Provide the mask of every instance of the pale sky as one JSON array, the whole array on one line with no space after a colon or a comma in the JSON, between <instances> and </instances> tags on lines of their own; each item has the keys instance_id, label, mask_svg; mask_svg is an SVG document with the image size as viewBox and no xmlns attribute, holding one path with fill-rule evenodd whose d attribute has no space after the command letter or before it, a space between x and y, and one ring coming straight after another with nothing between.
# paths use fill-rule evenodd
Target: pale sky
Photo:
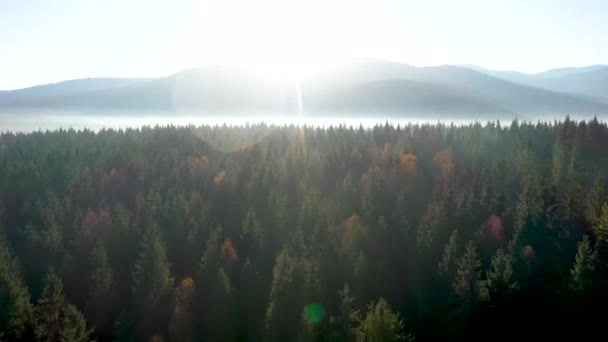
<instances>
[{"instance_id":1,"label":"pale sky","mask_svg":"<svg viewBox=\"0 0 608 342\"><path fill-rule=\"evenodd\" d=\"M213 64L246 64L268 73L298 70L301 74L325 63L356 57L374 57L421 66L445 64L474 64L492 69L536 72L558 67L608 64L608 0L420 0L183 0L164 1L144 0L0 0L0 90L12 89L83 77L118 77L163 76L188 68Z\"/></svg>"}]
</instances>

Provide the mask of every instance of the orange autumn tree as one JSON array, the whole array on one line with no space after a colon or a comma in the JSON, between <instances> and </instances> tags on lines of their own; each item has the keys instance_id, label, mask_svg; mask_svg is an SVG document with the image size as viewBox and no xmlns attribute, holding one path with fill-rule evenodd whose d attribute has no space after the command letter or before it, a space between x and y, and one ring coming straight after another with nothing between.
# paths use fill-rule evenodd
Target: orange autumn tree
<instances>
[{"instance_id":1,"label":"orange autumn tree","mask_svg":"<svg viewBox=\"0 0 608 342\"><path fill-rule=\"evenodd\" d=\"M404 171L408 174L413 174L416 172L417 166L417 157L415 154L411 153L401 153L400 158L400 165L403 171Z\"/></svg>"},{"instance_id":2,"label":"orange autumn tree","mask_svg":"<svg viewBox=\"0 0 608 342\"><path fill-rule=\"evenodd\" d=\"M231 278L233 277L235 273L238 269L238 253L236 248L230 238L226 238L223 243L221 248L222 256L222 266L227 275Z\"/></svg>"},{"instance_id":3,"label":"orange autumn tree","mask_svg":"<svg viewBox=\"0 0 608 342\"><path fill-rule=\"evenodd\" d=\"M175 299L175 306L169 326L169 333L171 340L180 341L192 341L194 333L191 310L192 300L195 288L193 277L185 277L179 284L176 290Z\"/></svg>"}]
</instances>

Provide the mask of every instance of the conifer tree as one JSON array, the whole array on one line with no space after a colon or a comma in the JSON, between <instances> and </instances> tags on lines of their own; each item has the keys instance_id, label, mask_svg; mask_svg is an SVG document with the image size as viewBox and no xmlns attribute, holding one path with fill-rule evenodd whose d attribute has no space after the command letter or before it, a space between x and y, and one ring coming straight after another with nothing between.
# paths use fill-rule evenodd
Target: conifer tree
<instances>
[{"instance_id":1,"label":"conifer tree","mask_svg":"<svg viewBox=\"0 0 608 342\"><path fill-rule=\"evenodd\" d=\"M359 310L354 309L354 297L351 296L349 287L346 283L343 288L339 293L340 297L340 315L337 317L332 317L332 324L335 329L335 340L347 342L350 341L355 341L357 330L357 328L361 321L361 316Z\"/></svg>"},{"instance_id":2,"label":"conifer tree","mask_svg":"<svg viewBox=\"0 0 608 342\"><path fill-rule=\"evenodd\" d=\"M594 235L598 252L599 252L602 258L608 255L608 202L603 204L601 208L601 212L597 224L593 228Z\"/></svg>"},{"instance_id":3,"label":"conifer tree","mask_svg":"<svg viewBox=\"0 0 608 342\"><path fill-rule=\"evenodd\" d=\"M380 300L373 302L369 305L368 310L358 330L358 336L357 341L373 342L390 341L412 341L412 336L403 334L403 323L398 314L394 313L385 298Z\"/></svg>"},{"instance_id":4,"label":"conifer tree","mask_svg":"<svg viewBox=\"0 0 608 342\"><path fill-rule=\"evenodd\" d=\"M445 247L443 252L442 259L439 264L439 274L446 277L451 278L456 270L456 264L458 260L458 230L452 231L448 244Z\"/></svg>"},{"instance_id":5,"label":"conifer tree","mask_svg":"<svg viewBox=\"0 0 608 342\"><path fill-rule=\"evenodd\" d=\"M519 287L518 282L514 279L513 262L511 255L503 249L499 249L496 254L492 259L491 268L487 273L485 282L483 283L487 295L491 298L510 294L516 291Z\"/></svg>"},{"instance_id":6,"label":"conifer tree","mask_svg":"<svg viewBox=\"0 0 608 342\"><path fill-rule=\"evenodd\" d=\"M479 302L481 298L480 275L480 268L481 264L472 241L467 246L464 253L458 262L455 277L453 284L453 290L458 307L458 311L465 315L469 313L475 304Z\"/></svg>"},{"instance_id":7,"label":"conifer tree","mask_svg":"<svg viewBox=\"0 0 608 342\"><path fill-rule=\"evenodd\" d=\"M88 341L93 329L88 329L83 315L78 311L76 307L68 303L63 292L63 284L60 278L51 271L46 275L45 287L35 309L36 315L36 335L39 340L50 341Z\"/></svg>"},{"instance_id":8,"label":"conifer tree","mask_svg":"<svg viewBox=\"0 0 608 342\"><path fill-rule=\"evenodd\" d=\"M266 335L269 340L274 341L279 341L292 340L300 322L302 306L301 297L302 293L299 290L302 278L299 273L300 271L296 261L289 254L286 250L282 250L277 257L273 272L273 278L269 302L266 313L265 319Z\"/></svg>"},{"instance_id":9,"label":"conifer tree","mask_svg":"<svg viewBox=\"0 0 608 342\"><path fill-rule=\"evenodd\" d=\"M585 235L577 246L577 252L573 266L570 272L571 274L571 288L576 292L580 292L592 286L595 275L594 274L598 260L598 254L592 248L589 238Z\"/></svg>"},{"instance_id":10,"label":"conifer tree","mask_svg":"<svg viewBox=\"0 0 608 342\"><path fill-rule=\"evenodd\" d=\"M96 247L91 251L90 264L93 268L90 278L90 284L89 297L85 308L85 312L95 327L97 332L106 332L111 329L112 319L112 313L117 303L114 302L113 281L113 273L104 247L102 243L98 243Z\"/></svg>"},{"instance_id":11,"label":"conifer tree","mask_svg":"<svg viewBox=\"0 0 608 342\"><path fill-rule=\"evenodd\" d=\"M159 333L158 329L165 330L167 326L173 286L173 279L170 272L170 267L166 255L164 247L160 238L157 226L152 225L145 231L140 246L140 251L133 270L133 283L132 290L135 301L135 306L139 320L139 333L141 337L148 337L155 333Z\"/></svg>"},{"instance_id":12,"label":"conifer tree","mask_svg":"<svg viewBox=\"0 0 608 342\"><path fill-rule=\"evenodd\" d=\"M12 255L10 247L4 236L0 233L0 333L4 333L4 338L9 339L18 339L27 336L27 331L32 329L30 324L33 320L33 315L29 293L21 278L17 261Z\"/></svg>"}]
</instances>

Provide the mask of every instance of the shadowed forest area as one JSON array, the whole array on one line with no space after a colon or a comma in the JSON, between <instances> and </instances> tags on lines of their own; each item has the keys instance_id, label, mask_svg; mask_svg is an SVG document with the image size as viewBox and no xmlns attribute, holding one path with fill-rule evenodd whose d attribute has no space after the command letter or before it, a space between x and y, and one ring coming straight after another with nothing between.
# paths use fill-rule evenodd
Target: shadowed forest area
<instances>
[{"instance_id":1,"label":"shadowed forest area","mask_svg":"<svg viewBox=\"0 0 608 342\"><path fill-rule=\"evenodd\" d=\"M90 339L124 341L408 341L525 339L531 331L545 337L600 333L604 326L592 323L597 310L605 310L608 257L608 126L596 120L574 121L568 118L558 123L513 122L508 128L492 122L461 126L429 125L312 128L265 126L168 127L91 131L62 130L24 134L2 133L0 141L0 341L86 341Z\"/></svg>"}]
</instances>

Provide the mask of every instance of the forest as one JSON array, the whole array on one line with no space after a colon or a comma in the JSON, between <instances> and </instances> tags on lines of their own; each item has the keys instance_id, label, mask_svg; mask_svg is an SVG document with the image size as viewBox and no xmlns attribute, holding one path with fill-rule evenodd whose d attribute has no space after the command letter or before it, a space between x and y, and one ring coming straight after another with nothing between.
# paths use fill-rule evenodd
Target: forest
<instances>
[{"instance_id":1,"label":"forest","mask_svg":"<svg viewBox=\"0 0 608 342\"><path fill-rule=\"evenodd\" d=\"M551 122L477 122L459 126L441 123L397 126L386 123L369 128L345 126L328 127L255 125L231 126L163 126L116 130L61 130L0 134L0 341L368 341L525 340L534 334L544 338L602 334L601 313L608 302L608 125L597 119L579 121L568 118Z\"/></svg>"}]
</instances>

